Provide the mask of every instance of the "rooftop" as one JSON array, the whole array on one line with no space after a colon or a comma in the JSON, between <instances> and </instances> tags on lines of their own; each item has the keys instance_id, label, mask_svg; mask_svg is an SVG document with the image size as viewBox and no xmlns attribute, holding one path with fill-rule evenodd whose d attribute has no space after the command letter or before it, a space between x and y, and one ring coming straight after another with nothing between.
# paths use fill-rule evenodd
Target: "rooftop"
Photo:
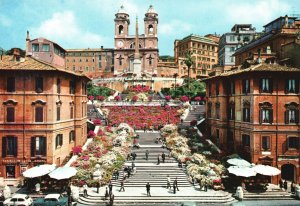
<instances>
[{"instance_id":1,"label":"rooftop","mask_svg":"<svg viewBox=\"0 0 300 206\"><path fill-rule=\"evenodd\" d=\"M21 58L20 61L16 61L13 55L4 55L0 61L0 70L4 70L27 71L57 71L66 73L71 74L76 76L80 76L88 78L84 74L78 73L72 72L74 71L67 70L63 67L57 67L50 64L49 63L38 60L32 57L29 57Z\"/></svg>"},{"instance_id":2,"label":"rooftop","mask_svg":"<svg viewBox=\"0 0 300 206\"><path fill-rule=\"evenodd\" d=\"M66 49L66 52L92 52L107 51L111 51L114 49L110 48L84 48L80 49Z\"/></svg>"},{"instance_id":3,"label":"rooftop","mask_svg":"<svg viewBox=\"0 0 300 206\"><path fill-rule=\"evenodd\" d=\"M212 39L205 37L193 34L188 35L190 36L185 37L181 40L178 41L191 40L192 40L204 42L212 44L219 45L212 40Z\"/></svg>"},{"instance_id":4,"label":"rooftop","mask_svg":"<svg viewBox=\"0 0 300 206\"><path fill-rule=\"evenodd\" d=\"M205 80L207 80L220 77L227 77L231 76L238 75L251 72L299 72L300 74L300 69L298 68L291 67L279 65L280 64L270 64L263 63L255 65L254 65L244 69L241 66L236 69L228 71L229 72L224 72L218 75L211 77L209 77Z\"/></svg>"}]
</instances>

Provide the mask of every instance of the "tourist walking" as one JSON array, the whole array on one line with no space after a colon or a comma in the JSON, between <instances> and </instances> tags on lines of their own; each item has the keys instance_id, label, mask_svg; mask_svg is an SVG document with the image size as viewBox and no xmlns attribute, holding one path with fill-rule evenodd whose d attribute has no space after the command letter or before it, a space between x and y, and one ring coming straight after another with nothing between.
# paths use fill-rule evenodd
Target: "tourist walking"
<instances>
[{"instance_id":1,"label":"tourist walking","mask_svg":"<svg viewBox=\"0 0 300 206\"><path fill-rule=\"evenodd\" d=\"M98 193L99 193L99 189L100 185L99 179L96 184L97 192Z\"/></svg>"},{"instance_id":2,"label":"tourist walking","mask_svg":"<svg viewBox=\"0 0 300 206\"><path fill-rule=\"evenodd\" d=\"M149 181L146 185L147 196L151 196L150 191L150 186Z\"/></svg>"},{"instance_id":3,"label":"tourist walking","mask_svg":"<svg viewBox=\"0 0 300 206\"><path fill-rule=\"evenodd\" d=\"M283 188L283 184L284 184L282 179L280 179L279 184L281 190Z\"/></svg>"},{"instance_id":4,"label":"tourist walking","mask_svg":"<svg viewBox=\"0 0 300 206\"><path fill-rule=\"evenodd\" d=\"M112 188L113 186L111 181L110 180L108 187L109 185L109 196L113 195L112 194Z\"/></svg>"},{"instance_id":5,"label":"tourist walking","mask_svg":"<svg viewBox=\"0 0 300 206\"><path fill-rule=\"evenodd\" d=\"M162 156L162 162L165 163L165 156L164 151L161 156Z\"/></svg>"},{"instance_id":6,"label":"tourist walking","mask_svg":"<svg viewBox=\"0 0 300 206\"><path fill-rule=\"evenodd\" d=\"M160 163L160 155L158 155L157 160L157 165L161 164Z\"/></svg>"},{"instance_id":7,"label":"tourist walking","mask_svg":"<svg viewBox=\"0 0 300 206\"><path fill-rule=\"evenodd\" d=\"M88 196L87 189L88 191L88 187L86 183L83 185L83 189L84 197L87 197Z\"/></svg>"},{"instance_id":8,"label":"tourist walking","mask_svg":"<svg viewBox=\"0 0 300 206\"><path fill-rule=\"evenodd\" d=\"M284 184L284 188L287 192L288 185L287 187L287 181L285 179Z\"/></svg>"},{"instance_id":9,"label":"tourist walking","mask_svg":"<svg viewBox=\"0 0 300 206\"><path fill-rule=\"evenodd\" d=\"M167 189L171 189L171 181L169 175L167 175Z\"/></svg>"},{"instance_id":10,"label":"tourist walking","mask_svg":"<svg viewBox=\"0 0 300 206\"><path fill-rule=\"evenodd\" d=\"M149 152L147 149L145 153L146 159L147 160L148 160Z\"/></svg>"},{"instance_id":11,"label":"tourist walking","mask_svg":"<svg viewBox=\"0 0 300 206\"><path fill-rule=\"evenodd\" d=\"M135 160L137 155L134 151L132 154L132 158L134 162Z\"/></svg>"},{"instance_id":12,"label":"tourist walking","mask_svg":"<svg viewBox=\"0 0 300 206\"><path fill-rule=\"evenodd\" d=\"M113 193L110 197L110 206L113 206L114 199L114 195Z\"/></svg>"},{"instance_id":13,"label":"tourist walking","mask_svg":"<svg viewBox=\"0 0 300 206\"><path fill-rule=\"evenodd\" d=\"M128 178L129 178L131 174L131 168L129 167L127 168L127 172Z\"/></svg>"},{"instance_id":14,"label":"tourist walking","mask_svg":"<svg viewBox=\"0 0 300 206\"><path fill-rule=\"evenodd\" d=\"M295 183L296 182L292 181L291 186L291 193L294 194L295 192Z\"/></svg>"},{"instance_id":15,"label":"tourist walking","mask_svg":"<svg viewBox=\"0 0 300 206\"><path fill-rule=\"evenodd\" d=\"M174 181L174 183L176 187L177 191L179 191L178 185L177 176Z\"/></svg>"},{"instance_id":16,"label":"tourist walking","mask_svg":"<svg viewBox=\"0 0 300 206\"><path fill-rule=\"evenodd\" d=\"M124 182L124 178L121 182L121 187L119 191L119 192L124 191L125 193Z\"/></svg>"},{"instance_id":17,"label":"tourist walking","mask_svg":"<svg viewBox=\"0 0 300 206\"><path fill-rule=\"evenodd\" d=\"M106 187L105 195L105 199L106 201L109 196L108 189L108 188Z\"/></svg>"},{"instance_id":18,"label":"tourist walking","mask_svg":"<svg viewBox=\"0 0 300 206\"><path fill-rule=\"evenodd\" d=\"M134 169L135 165L134 161L132 161L132 169Z\"/></svg>"},{"instance_id":19,"label":"tourist walking","mask_svg":"<svg viewBox=\"0 0 300 206\"><path fill-rule=\"evenodd\" d=\"M173 183L173 193L176 194L176 189L175 180Z\"/></svg>"}]
</instances>

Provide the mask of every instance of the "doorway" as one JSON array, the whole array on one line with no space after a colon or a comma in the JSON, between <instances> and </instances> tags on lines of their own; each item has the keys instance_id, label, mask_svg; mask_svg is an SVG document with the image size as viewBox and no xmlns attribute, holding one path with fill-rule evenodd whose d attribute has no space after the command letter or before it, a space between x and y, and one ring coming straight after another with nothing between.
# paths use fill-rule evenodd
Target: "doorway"
<instances>
[{"instance_id":1,"label":"doorway","mask_svg":"<svg viewBox=\"0 0 300 206\"><path fill-rule=\"evenodd\" d=\"M281 170L281 175L282 179L289 181L295 181L295 169L296 169L294 165L292 164L284 164L286 165L282 165Z\"/></svg>"}]
</instances>

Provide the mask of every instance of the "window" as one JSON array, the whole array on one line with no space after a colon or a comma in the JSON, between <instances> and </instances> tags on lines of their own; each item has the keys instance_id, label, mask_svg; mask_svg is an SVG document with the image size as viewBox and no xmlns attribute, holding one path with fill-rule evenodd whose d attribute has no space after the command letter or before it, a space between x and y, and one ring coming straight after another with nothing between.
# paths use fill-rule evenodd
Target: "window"
<instances>
[{"instance_id":1,"label":"window","mask_svg":"<svg viewBox=\"0 0 300 206\"><path fill-rule=\"evenodd\" d=\"M32 44L32 52L39 52L39 44Z\"/></svg>"},{"instance_id":2,"label":"window","mask_svg":"<svg viewBox=\"0 0 300 206\"><path fill-rule=\"evenodd\" d=\"M218 101L216 104L216 119L220 119L220 104Z\"/></svg>"},{"instance_id":3,"label":"window","mask_svg":"<svg viewBox=\"0 0 300 206\"><path fill-rule=\"evenodd\" d=\"M244 79L243 81L242 79L242 90L243 94L247 94L250 93L250 81L248 79Z\"/></svg>"},{"instance_id":4,"label":"window","mask_svg":"<svg viewBox=\"0 0 300 206\"><path fill-rule=\"evenodd\" d=\"M50 50L50 45L48 44L43 44L42 47L42 51L45 52L49 52Z\"/></svg>"},{"instance_id":5,"label":"window","mask_svg":"<svg viewBox=\"0 0 300 206\"><path fill-rule=\"evenodd\" d=\"M38 155L42 156L46 156L46 137L32 137L31 140L31 156L33 157Z\"/></svg>"},{"instance_id":6,"label":"window","mask_svg":"<svg viewBox=\"0 0 300 206\"><path fill-rule=\"evenodd\" d=\"M69 93L71 94L75 94L75 81L71 80L69 83Z\"/></svg>"},{"instance_id":7,"label":"window","mask_svg":"<svg viewBox=\"0 0 300 206\"><path fill-rule=\"evenodd\" d=\"M288 148L291 149L295 149L299 150L299 137L288 137Z\"/></svg>"},{"instance_id":8,"label":"window","mask_svg":"<svg viewBox=\"0 0 300 206\"><path fill-rule=\"evenodd\" d=\"M61 116L60 118L61 114L61 107L59 106L58 105L56 109L57 113L56 111L57 115L57 121L60 121Z\"/></svg>"},{"instance_id":9,"label":"window","mask_svg":"<svg viewBox=\"0 0 300 206\"><path fill-rule=\"evenodd\" d=\"M218 97L219 93L219 83L216 83L216 94Z\"/></svg>"},{"instance_id":10,"label":"window","mask_svg":"<svg viewBox=\"0 0 300 206\"><path fill-rule=\"evenodd\" d=\"M286 109L284 116L285 114L285 123L287 124L294 123L298 124L299 122L299 104L298 104L294 102L290 103L285 105Z\"/></svg>"},{"instance_id":11,"label":"window","mask_svg":"<svg viewBox=\"0 0 300 206\"><path fill-rule=\"evenodd\" d=\"M288 93L298 93L299 91L299 81L295 79L287 79L285 83L285 92Z\"/></svg>"},{"instance_id":12,"label":"window","mask_svg":"<svg viewBox=\"0 0 300 206\"><path fill-rule=\"evenodd\" d=\"M43 91L43 77L36 77L35 88L36 93L42 93Z\"/></svg>"},{"instance_id":13,"label":"window","mask_svg":"<svg viewBox=\"0 0 300 206\"><path fill-rule=\"evenodd\" d=\"M265 150L270 150L270 137L268 136L262 136L262 141L261 139L262 143L261 142L262 145L262 149Z\"/></svg>"},{"instance_id":14,"label":"window","mask_svg":"<svg viewBox=\"0 0 300 206\"><path fill-rule=\"evenodd\" d=\"M73 112L74 108L72 105L70 108L70 119L73 119L74 117L74 110Z\"/></svg>"},{"instance_id":15,"label":"window","mask_svg":"<svg viewBox=\"0 0 300 206\"><path fill-rule=\"evenodd\" d=\"M151 34L153 33L153 27L154 26L150 25L148 27L148 33Z\"/></svg>"},{"instance_id":16,"label":"window","mask_svg":"<svg viewBox=\"0 0 300 206\"><path fill-rule=\"evenodd\" d=\"M235 36L230 36L230 41L235 41Z\"/></svg>"},{"instance_id":17,"label":"window","mask_svg":"<svg viewBox=\"0 0 300 206\"><path fill-rule=\"evenodd\" d=\"M6 118L6 122L15 122L15 108L13 107L7 107L6 110L7 114Z\"/></svg>"},{"instance_id":18,"label":"window","mask_svg":"<svg viewBox=\"0 0 300 206\"><path fill-rule=\"evenodd\" d=\"M250 147L250 136L245 134L243 134L242 137L242 146L245 147Z\"/></svg>"},{"instance_id":19,"label":"window","mask_svg":"<svg viewBox=\"0 0 300 206\"><path fill-rule=\"evenodd\" d=\"M102 67L102 63L100 62L98 62L98 68L101 69Z\"/></svg>"},{"instance_id":20,"label":"window","mask_svg":"<svg viewBox=\"0 0 300 206\"><path fill-rule=\"evenodd\" d=\"M118 29L119 29L118 33L119 31L119 35L124 33L124 28L121 24Z\"/></svg>"},{"instance_id":21,"label":"window","mask_svg":"<svg viewBox=\"0 0 300 206\"><path fill-rule=\"evenodd\" d=\"M260 123L272 123L273 121L273 113L272 104L269 103L269 102L259 103L260 109Z\"/></svg>"},{"instance_id":22,"label":"window","mask_svg":"<svg viewBox=\"0 0 300 206\"><path fill-rule=\"evenodd\" d=\"M243 122L250 122L250 102L246 101L243 103Z\"/></svg>"},{"instance_id":23,"label":"window","mask_svg":"<svg viewBox=\"0 0 300 206\"><path fill-rule=\"evenodd\" d=\"M272 83L272 79L268 78L264 78L260 80L260 93L264 92L265 93L272 93L273 88Z\"/></svg>"},{"instance_id":24,"label":"window","mask_svg":"<svg viewBox=\"0 0 300 206\"><path fill-rule=\"evenodd\" d=\"M229 92L228 90L229 94L230 95L236 94L235 93L235 84L234 80L231 80L229 84Z\"/></svg>"},{"instance_id":25,"label":"window","mask_svg":"<svg viewBox=\"0 0 300 206\"><path fill-rule=\"evenodd\" d=\"M9 178L15 178L15 165L7 165L6 168L6 177ZM11 201L11 202L15 202L13 203L17 202L17 199L16 198L12 198Z\"/></svg>"},{"instance_id":26,"label":"window","mask_svg":"<svg viewBox=\"0 0 300 206\"><path fill-rule=\"evenodd\" d=\"M230 52L234 52L235 51L235 47L230 47Z\"/></svg>"},{"instance_id":27,"label":"window","mask_svg":"<svg viewBox=\"0 0 300 206\"><path fill-rule=\"evenodd\" d=\"M57 148L62 146L63 144L63 134L59 134L56 136L56 140L55 144L56 146L55 147Z\"/></svg>"},{"instance_id":28,"label":"window","mask_svg":"<svg viewBox=\"0 0 300 206\"><path fill-rule=\"evenodd\" d=\"M86 59L86 62L88 62L88 59Z\"/></svg>"},{"instance_id":29,"label":"window","mask_svg":"<svg viewBox=\"0 0 300 206\"><path fill-rule=\"evenodd\" d=\"M15 92L15 77L8 77L7 80L7 92Z\"/></svg>"},{"instance_id":30,"label":"window","mask_svg":"<svg viewBox=\"0 0 300 206\"><path fill-rule=\"evenodd\" d=\"M85 70L88 71L89 69L89 67L86 67Z\"/></svg>"},{"instance_id":31,"label":"window","mask_svg":"<svg viewBox=\"0 0 300 206\"><path fill-rule=\"evenodd\" d=\"M43 107L42 106L39 106L35 107L35 122L43 122Z\"/></svg>"},{"instance_id":32,"label":"window","mask_svg":"<svg viewBox=\"0 0 300 206\"><path fill-rule=\"evenodd\" d=\"M60 94L61 92L61 81L58 77L57 82L57 93Z\"/></svg>"},{"instance_id":33,"label":"window","mask_svg":"<svg viewBox=\"0 0 300 206\"><path fill-rule=\"evenodd\" d=\"M18 148L17 141L17 137L9 136L7 137L3 137L2 140L2 157L11 156L15 156L16 158L17 154L17 150Z\"/></svg>"},{"instance_id":34,"label":"window","mask_svg":"<svg viewBox=\"0 0 300 206\"><path fill-rule=\"evenodd\" d=\"M234 120L235 118L235 103L234 102L230 102L229 104L228 119L230 120Z\"/></svg>"},{"instance_id":35,"label":"window","mask_svg":"<svg viewBox=\"0 0 300 206\"><path fill-rule=\"evenodd\" d=\"M71 132L70 130L69 137L69 142L74 142L75 140L75 132L73 129Z\"/></svg>"},{"instance_id":36,"label":"window","mask_svg":"<svg viewBox=\"0 0 300 206\"><path fill-rule=\"evenodd\" d=\"M208 109L207 114L208 118L211 118L212 108L212 104L210 101L208 104Z\"/></svg>"}]
</instances>

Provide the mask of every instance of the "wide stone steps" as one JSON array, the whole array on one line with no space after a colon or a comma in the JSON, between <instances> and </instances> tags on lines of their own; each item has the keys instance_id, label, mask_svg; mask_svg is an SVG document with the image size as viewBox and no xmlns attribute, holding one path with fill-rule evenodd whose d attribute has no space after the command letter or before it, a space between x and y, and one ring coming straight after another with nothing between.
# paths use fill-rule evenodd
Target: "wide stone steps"
<instances>
[{"instance_id":1,"label":"wide stone steps","mask_svg":"<svg viewBox=\"0 0 300 206\"><path fill-rule=\"evenodd\" d=\"M264 192L245 192L244 195L244 200L278 200L276 199L285 200L289 200L294 199L291 195L290 193L283 191L268 191Z\"/></svg>"},{"instance_id":2,"label":"wide stone steps","mask_svg":"<svg viewBox=\"0 0 300 206\"><path fill-rule=\"evenodd\" d=\"M135 203L139 203L142 205L161 205L165 204L170 205L177 205L180 203L186 203L217 204L222 204L235 201L229 193L223 193L225 194L217 195L219 194L207 195L191 196L187 195L157 196L153 196L149 197L145 196L115 196L114 201L114 205L138 205ZM102 196L93 194L89 194L89 196L87 197L81 197L79 201L78 202L82 204L89 205L105 205L105 202L109 202L108 200L104 200Z\"/></svg>"}]
</instances>

